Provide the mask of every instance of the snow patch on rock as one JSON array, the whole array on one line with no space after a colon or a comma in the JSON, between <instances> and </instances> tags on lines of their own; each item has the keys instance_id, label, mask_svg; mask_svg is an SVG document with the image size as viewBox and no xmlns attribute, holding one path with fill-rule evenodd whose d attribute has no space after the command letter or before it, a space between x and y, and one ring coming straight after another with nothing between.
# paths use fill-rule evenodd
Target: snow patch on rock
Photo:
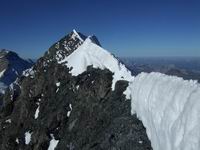
<instances>
[{"instance_id":1,"label":"snow patch on rock","mask_svg":"<svg viewBox=\"0 0 200 150\"><path fill-rule=\"evenodd\" d=\"M32 133L29 131L25 133L25 144L28 145L31 141L31 137Z\"/></svg>"},{"instance_id":2,"label":"snow patch on rock","mask_svg":"<svg viewBox=\"0 0 200 150\"><path fill-rule=\"evenodd\" d=\"M71 113L72 109L72 104L69 104L70 109L71 110L67 112L67 117L69 117Z\"/></svg>"},{"instance_id":3,"label":"snow patch on rock","mask_svg":"<svg viewBox=\"0 0 200 150\"><path fill-rule=\"evenodd\" d=\"M11 123L11 119L8 119L4 122L8 123Z\"/></svg>"},{"instance_id":4,"label":"snow patch on rock","mask_svg":"<svg viewBox=\"0 0 200 150\"><path fill-rule=\"evenodd\" d=\"M39 104L35 112L34 118L37 119L39 115L39 111L40 107Z\"/></svg>"},{"instance_id":5,"label":"snow patch on rock","mask_svg":"<svg viewBox=\"0 0 200 150\"><path fill-rule=\"evenodd\" d=\"M78 84L76 87L77 91L78 90L80 86Z\"/></svg>"},{"instance_id":6,"label":"snow patch on rock","mask_svg":"<svg viewBox=\"0 0 200 150\"><path fill-rule=\"evenodd\" d=\"M57 82L56 85L58 88L60 86L60 82Z\"/></svg>"},{"instance_id":7,"label":"snow patch on rock","mask_svg":"<svg viewBox=\"0 0 200 150\"><path fill-rule=\"evenodd\" d=\"M35 73L35 70L34 72L33 67L32 67L28 69L24 71L23 71L22 75L26 77L30 76L32 79Z\"/></svg>"},{"instance_id":8,"label":"snow patch on rock","mask_svg":"<svg viewBox=\"0 0 200 150\"><path fill-rule=\"evenodd\" d=\"M17 137L16 140L15 140L18 145L19 143L19 139Z\"/></svg>"},{"instance_id":9,"label":"snow patch on rock","mask_svg":"<svg viewBox=\"0 0 200 150\"><path fill-rule=\"evenodd\" d=\"M56 147L59 141L60 140L55 140L54 135L53 134L49 135L51 136L52 140L51 140L49 145L48 150L54 150Z\"/></svg>"}]
</instances>

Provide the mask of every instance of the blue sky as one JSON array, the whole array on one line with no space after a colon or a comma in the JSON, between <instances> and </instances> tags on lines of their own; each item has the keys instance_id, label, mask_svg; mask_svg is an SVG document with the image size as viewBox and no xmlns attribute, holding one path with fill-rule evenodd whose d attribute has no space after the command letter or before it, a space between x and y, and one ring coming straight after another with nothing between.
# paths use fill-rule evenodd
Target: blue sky
<instances>
[{"instance_id":1,"label":"blue sky","mask_svg":"<svg viewBox=\"0 0 200 150\"><path fill-rule=\"evenodd\" d=\"M86 35L94 34L97 36L103 47L107 49L118 56L146 56L200 56L200 0L0 0L0 48L6 48L17 52L24 57L34 58L42 56L45 51L56 41L69 32L74 28Z\"/></svg>"}]
</instances>

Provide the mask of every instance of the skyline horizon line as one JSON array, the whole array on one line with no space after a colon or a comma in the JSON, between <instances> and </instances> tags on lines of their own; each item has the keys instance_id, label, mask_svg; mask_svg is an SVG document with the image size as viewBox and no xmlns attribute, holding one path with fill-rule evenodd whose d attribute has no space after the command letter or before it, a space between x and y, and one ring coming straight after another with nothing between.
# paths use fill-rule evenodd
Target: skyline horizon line
<instances>
[{"instance_id":1,"label":"skyline horizon line","mask_svg":"<svg viewBox=\"0 0 200 150\"><path fill-rule=\"evenodd\" d=\"M140 55L131 56L127 56L123 55L125 56L122 55L120 56L110 52L107 48L106 50L108 51L113 55L119 58L200 58L200 56L195 55L197 56L189 55L188 56L182 55L164 55L166 56L162 55L148 55L144 56ZM24 54L17 52L18 51L12 49L12 50L8 48L0 48L0 51L5 50L10 51L15 53L20 57L24 59L38 59L42 57L44 56L42 55L46 54L44 53L48 51L48 49L41 54L40 56L36 57L26 57L22 55ZM51 47L50 45L49 49Z\"/></svg>"}]
</instances>

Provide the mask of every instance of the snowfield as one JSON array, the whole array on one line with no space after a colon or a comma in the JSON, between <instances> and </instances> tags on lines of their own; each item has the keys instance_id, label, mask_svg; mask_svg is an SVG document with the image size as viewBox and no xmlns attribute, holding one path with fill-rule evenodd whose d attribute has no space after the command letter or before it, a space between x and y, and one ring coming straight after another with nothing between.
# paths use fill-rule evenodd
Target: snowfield
<instances>
[{"instance_id":1,"label":"snowfield","mask_svg":"<svg viewBox=\"0 0 200 150\"><path fill-rule=\"evenodd\" d=\"M148 136L151 142L152 146L154 150L200 150L200 88L199 84L195 81L187 81L177 77L168 76L163 74L157 73L142 73L135 77L134 81L130 83L125 93L131 100L132 114L136 113L138 117L143 123L146 128Z\"/></svg>"},{"instance_id":2,"label":"snowfield","mask_svg":"<svg viewBox=\"0 0 200 150\"><path fill-rule=\"evenodd\" d=\"M73 67L72 68L71 72L73 76L76 76L82 73L87 70L87 67L92 65L94 68L107 69L114 73L113 78L112 88L114 91L115 87L115 83L119 80L124 80L131 81L133 80L133 76L132 76L130 71L122 64L111 54L110 53L99 46L92 42L92 41L89 36L83 43L83 44L76 49L73 53L61 61L57 62L60 63L66 63L66 64L69 68Z\"/></svg>"}]
</instances>

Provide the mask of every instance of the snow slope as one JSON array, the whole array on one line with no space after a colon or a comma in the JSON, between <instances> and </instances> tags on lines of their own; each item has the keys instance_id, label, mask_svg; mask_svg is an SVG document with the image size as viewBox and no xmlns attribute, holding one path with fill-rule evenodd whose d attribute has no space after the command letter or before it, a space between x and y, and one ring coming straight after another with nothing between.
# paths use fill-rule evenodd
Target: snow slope
<instances>
[{"instance_id":1,"label":"snow slope","mask_svg":"<svg viewBox=\"0 0 200 150\"><path fill-rule=\"evenodd\" d=\"M124 94L131 94L126 97L131 97L132 113L136 113L139 118L143 123L147 130L148 137L151 141L152 146L154 150L200 150L200 85L195 81L187 81L177 77L168 76L163 74L157 73L142 73L135 77L134 82L131 82Z\"/></svg>"},{"instance_id":2,"label":"snow slope","mask_svg":"<svg viewBox=\"0 0 200 150\"><path fill-rule=\"evenodd\" d=\"M73 53L61 61L58 61L58 63L65 63L69 68L72 67L72 68L71 72L73 76L76 76L82 73L87 70L87 67L91 65L95 68L105 69L109 69L110 71L114 73L113 78L113 82L112 87L113 91L115 87L115 83L119 80L125 80L129 81L133 80L133 78L130 71L122 64L111 54L107 51L102 48L96 44L92 42L92 41L89 36L83 43L83 44L76 49Z\"/></svg>"}]
</instances>

